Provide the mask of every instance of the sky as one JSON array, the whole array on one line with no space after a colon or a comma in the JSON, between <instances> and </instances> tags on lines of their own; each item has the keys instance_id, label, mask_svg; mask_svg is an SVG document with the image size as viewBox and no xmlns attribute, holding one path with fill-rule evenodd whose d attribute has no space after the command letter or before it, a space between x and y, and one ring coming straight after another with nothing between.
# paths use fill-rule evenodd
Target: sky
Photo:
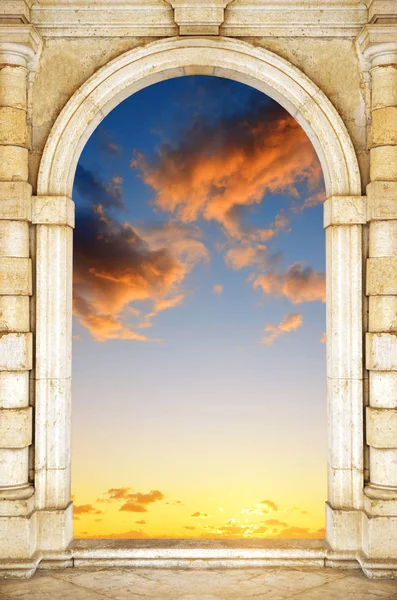
<instances>
[{"instance_id":1,"label":"sky","mask_svg":"<svg viewBox=\"0 0 397 600\"><path fill-rule=\"evenodd\" d=\"M98 126L84 148L77 167L73 195L76 206L76 225L74 241L72 479L75 537L144 538L324 538L324 506L326 495L325 301L325 238L322 224L323 180L320 163L304 131L280 105L254 88L229 80L202 75L168 80L143 89L122 102Z\"/></svg>"}]
</instances>

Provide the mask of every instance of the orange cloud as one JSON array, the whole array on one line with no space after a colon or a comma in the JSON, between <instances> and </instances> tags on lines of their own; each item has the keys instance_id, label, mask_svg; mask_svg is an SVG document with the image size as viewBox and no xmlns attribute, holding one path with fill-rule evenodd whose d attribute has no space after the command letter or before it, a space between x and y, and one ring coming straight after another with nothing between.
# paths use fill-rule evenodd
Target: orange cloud
<instances>
[{"instance_id":1,"label":"orange cloud","mask_svg":"<svg viewBox=\"0 0 397 600\"><path fill-rule=\"evenodd\" d=\"M274 512L278 511L278 506L272 501L268 500L264 500L259 503L262 505L263 505L264 509L268 511L274 511Z\"/></svg>"},{"instance_id":2,"label":"orange cloud","mask_svg":"<svg viewBox=\"0 0 397 600\"><path fill-rule=\"evenodd\" d=\"M326 332L323 332L320 339L320 343L326 343L327 339Z\"/></svg>"},{"instance_id":3,"label":"orange cloud","mask_svg":"<svg viewBox=\"0 0 397 600\"><path fill-rule=\"evenodd\" d=\"M319 300L325 302L326 295L325 284L325 274L314 270L308 267L304 269L301 263L298 262L291 265L286 272L281 274L274 272L270 272L263 274L258 274L253 280L253 288L261 288L264 293L277 297L286 297L294 304Z\"/></svg>"},{"instance_id":4,"label":"orange cloud","mask_svg":"<svg viewBox=\"0 0 397 600\"><path fill-rule=\"evenodd\" d=\"M265 333L264 337L262 338L261 343L267 345L272 345L277 338L281 335L298 329L303 323L303 318L301 314L295 313L291 313L293 314L286 315L281 322L277 325L270 324L266 325L264 329Z\"/></svg>"},{"instance_id":5,"label":"orange cloud","mask_svg":"<svg viewBox=\"0 0 397 600\"><path fill-rule=\"evenodd\" d=\"M132 512L147 512L146 506L162 500L164 498L164 494L158 490L153 490L148 493L130 493L125 497L126 501L120 508L119 511Z\"/></svg>"},{"instance_id":6,"label":"orange cloud","mask_svg":"<svg viewBox=\"0 0 397 600\"><path fill-rule=\"evenodd\" d=\"M221 284L215 284L213 287L213 293L217 294L219 295L223 293L223 285Z\"/></svg>"},{"instance_id":7,"label":"orange cloud","mask_svg":"<svg viewBox=\"0 0 397 600\"><path fill-rule=\"evenodd\" d=\"M194 514L190 515L191 517L196 518L208 518L211 516L206 513L195 512Z\"/></svg>"},{"instance_id":8,"label":"orange cloud","mask_svg":"<svg viewBox=\"0 0 397 600\"><path fill-rule=\"evenodd\" d=\"M104 514L99 510L94 508L92 504L85 504L87 505L82 505L74 506L73 509L74 515L81 514L93 514L97 515L100 514Z\"/></svg>"},{"instance_id":9,"label":"orange cloud","mask_svg":"<svg viewBox=\"0 0 397 600\"><path fill-rule=\"evenodd\" d=\"M80 216L75 237L74 266L74 313L82 325L88 329L96 341L103 341L113 339L144 341L157 341L137 332L138 322L133 325L125 318L138 313L131 304L137 301L149 300L153 302L153 309L144 322L150 325L149 319L160 311L178 305L183 298L180 288L185 278L198 262L209 259L208 251L200 239L202 234L199 228L166 223L146 230L146 239L140 236L129 222L120 223L105 213L103 205L96 205Z\"/></svg>"},{"instance_id":10,"label":"orange cloud","mask_svg":"<svg viewBox=\"0 0 397 600\"><path fill-rule=\"evenodd\" d=\"M191 128L185 131L177 147L164 144L160 146L154 160L149 160L139 153L135 153L130 166L138 170L142 178L156 193L155 206L161 210L175 214L182 223L190 223L201 217L207 220L215 220L221 224L229 236L242 240L245 234L240 209L261 203L264 195L271 193L287 193L293 197L298 198L297 184L305 181L312 190L321 182L321 167L311 143L298 123L282 107L266 105L255 111L251 106L249 113L224 119L211 126L196 122Z\"/></svg>"}]
</instances>

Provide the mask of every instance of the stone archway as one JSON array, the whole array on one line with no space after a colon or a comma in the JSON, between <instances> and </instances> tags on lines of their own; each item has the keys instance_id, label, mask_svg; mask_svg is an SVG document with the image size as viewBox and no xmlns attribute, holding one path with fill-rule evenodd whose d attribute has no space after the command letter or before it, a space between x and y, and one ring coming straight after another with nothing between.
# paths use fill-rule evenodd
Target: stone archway
<instances>
[{"instance_id":1,"label":"stone archway","mask_svg":"<svg viewBox=\"0 0 397 600\"><path fill-rule=\"evenodd\" d=\"M363 503L363 452L362 275L362 224L365 218L359 171L354 150L344 124L328 99L303 73L275 54L238 41L225 38L177 38L150 44L123 54L94 74L69 100L51 131L41 160L34 212L37 226L37 300L37 330L36 405L42 418L36 419L36 452L46 462L45 454L57 441L58 453L51 460L49 469L59 477L36 481L36 492L41 510L54 509L51 498L63 498L65 510L58 526L64 531L71 531L70 483L69 458L70 431L65 428L66 414L59 414L50 431L46 416L52 412L48 405L52 402L51 379L56 378L62 396L69 395L71 368L71 259L73 212L71 193L76 165L83 146L97 125L111 109L132 93L161 80L189 74L211 74L244 82L268 94L289 110L306 131L320 157L326 183L325 224L327 228L327 291L329 446L328 460L329 478L327 538L334 550L358 550L361 542L359 522ZM57 550L47 539L40 542L43 549ZM52 356L51 364L39 358ZM69 401L64 401L64 411L69 410Z\"/></svg>"}]
</instances>

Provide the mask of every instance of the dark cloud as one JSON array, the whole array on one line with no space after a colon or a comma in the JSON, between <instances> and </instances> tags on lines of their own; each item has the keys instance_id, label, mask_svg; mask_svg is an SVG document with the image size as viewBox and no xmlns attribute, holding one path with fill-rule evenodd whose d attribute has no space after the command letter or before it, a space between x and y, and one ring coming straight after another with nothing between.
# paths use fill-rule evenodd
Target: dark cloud
<instances>
[{"instance_id":1,"label":"dark cloud","mask_svg":"<svg viewBox=\"0 0 397 600\"><path fill-rule=\"evenodd\" d=\"M74 186L78 193L82 198L84 204L93 205L100 205L105 208L125 209L125 205L122 196L122 187L123 179L119 176L115 176L108 182L103 181L91 171L79 164L76 171Z\"/></svg>"}]
</instances>

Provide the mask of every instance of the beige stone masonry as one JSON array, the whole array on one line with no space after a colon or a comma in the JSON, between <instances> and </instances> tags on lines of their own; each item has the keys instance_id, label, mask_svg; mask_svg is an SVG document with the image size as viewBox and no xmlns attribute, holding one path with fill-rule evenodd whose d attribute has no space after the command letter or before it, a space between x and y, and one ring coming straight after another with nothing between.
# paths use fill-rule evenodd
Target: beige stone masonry
<instances>
[{"instance_id":1,"label":"beige stone masonry","mask_svg":"<svg viewBox=\"0 0 397 600\"><path fill-rule=\"evenodd\" d=\"M25 332L29 330L30 324L29 304L30 300L28 296L0 296L0 332Z\"/></svg>"},{"instance_id":2,"label":"beige stone masonry","mask_svg":"<svg viewBox=\"0 0 397 600\"><path fill-rule=\"evenodd\" d=\"M0 182L19 181L26 181L28 177L28 149L16 146L0 146Z\"/></svg>"},{"instance_id":3,"label":"beige stone masonry","mask_svg":"<svg viewBox=\"0 0 397 600\"><path fill-rule=\"evenodd\" d=\"M370 167L371 181L389 182L393 182L397 180L397 146L379 146L371 149L371 162Z\"/></svg>"},{"instance_id":4,"label":"beige stone masonry","mask_svg":"<svg viewBox=\"0 0 397 600\"><path fill-rule=\"evenodd\" d=\"M397 212L397 181L373 181L366 186L367 198L367 205L368 219L372 221L375 220L382 220L395 219Z\"/></svg>"},{"instance_id":5,"label":"beige stone masonry","mask_svg":"<svg viewBox=\"0 0 397 600\"><path fill-rule=\"evenodd\" d=\"M383 257L369 258L367 261L367 288L366 286L367 295L397 295L397 257L388 257Z\"/></svg>"},{"instance_id":6,"label":"beige stone masonry","mask_svg":"<svg viewBox=\"0 0 397 600\"><path fill-rule=\"evenodd\" d=\"M0 262L0 295L4 295L8 296L15 295L32 295L32 266L31 259L25 258L17 258L3 257Z\"/></svg>"},{"instance_id":7,"label":"beige stone masonry","mask_svg":"<svg viewBox=\"0 0 397 600\"><path fill-rule=\"evenodd\" d=\"M0 370L7 371L19 371L30 370L32 367L32 333L2 333L0 336Z\"/></svg>"},{"instance_id":8,"label":"beige stone masonry","mask_svg":"<svg viewBox=\"0 0 397 600\"><path fill-rule=\"evenodd\" d=\"M378 371L397 371L397 334L381 333L374 333L368 332L366 335L366 343L367 369Z\"/></svg>"},{"instance_id":9,"label":"beige stone masonry","mask_svg":"<svg viewBox=\"0 0 397 600\"><path fill-rule=\"evenodd\" d=\"M327 199L324 203L324 227L326 228L332 225L344 225L363 224L367 222L366 213L366 197L354 196L350 197L346 196L335 196Z\"/></svg>"},{"instance_id":10,"label":"beige stone masonry","mask_svg":"<svg viewBox=\"0 0 397 600\"><path fill-rule=\"evenodd\" d=\"M374 110L387 107L397 107L397 66L395 65L391 64L386 66L376 67L371 70L372 82L373 82L372 89L372 95L371 102L373 111Z\"/></svg>"},{"instance_id":11,"label":"beige stone masonry","mask_svg":"<svg viewBox=\"0 0 397 600\"><path fill-rule=\"evenodd\" d=\"M59 225L65 225L74 228L75 222L75 209L74 202L69 198L65 196L37 196L32 198L32 223L36 224Z\"/></svg>"},{"instance_id":12,"label":"beige stone masonry","mask_svg":"<svg viewBox=\"0 0 397 600\"><path fill-rule=\"evenodd\" d=\"M388 449L397 448L397 409L390 409L367 407L366 412L367 422L367 427L366 431L367 437L367 443L374 448L383 448Z\"/></svg>"},{"instance_id":13,"label":"beige stone masonry","mask_svg":"<svg viewBox=\"0 0 397 600\"><path fill-rule=\"evenodd\" d=\"M4 409L0 409L0 437L3 448L24 448L32 443L32 407L25 407L27 408Z\"/></svg>"},{"instance_id":14,"label":"beige stone masonry","mask_svg":"<svg viewBox=\"0 0 397 600\"><path fill-rule=\"evenodd\" d=\"M10 257L29 258L29 226L27 222L23 221L0 220L0 257Z\"/></svg>"},{"instance_id":15,"label":"beige stone masonry","mask_svg":"<svg viewBox=\"0 0 397 600\"><path fill-rule=\"evenodd\" d=\"M372 371L369 377L370 395L371 406L382 408L397 408L397 372L386 372Z\"/></svg>"},{"instance_id":16,"label":"beige stone masonry","mask_svg":"<svg viewBox=\"0 0 397 600\"><path fill-rule=\"evenodd\" d=\"M377 109L372 112L372 126L371 130L372 134L372 147L378 146L395 145L397 142L397 106L389 106L387 107Z\"/></svg>"},{"instance_id":17,"label":"beige stone masonry","mask_svg":"<svg viewBox=\"0 0 397 600\"><path fill-rule=\"evenodd\" d=\"M372 332L380 332L389 331L397 334L397 296L381 296L377 295L369 297L369 330Z\"/></svg>"},{"instance_id":18,"label":"beige stone masonry","mask_svg":"<svg viewBox=\"0 0 397 600\"><path fill-rule=\"evenodd\" d=\"M25 110L27 109L27 98L25 86L25 81L28 73L26 68L20 66L8 65L0 65L0 76L1 80L0 93L0 106L4 107L8 107Z\"/></svg>"},{"instance_id":19,"label":"beige stone masonry","mask_svg":"<svg viewBox=\"0 0 397 600\"><path fill-rule=\"evenodd\" d=\"M0 219L9 220L22 220L31 221L31 194L32 188L30 184L24 181L0 181L0 195L1 199L0 206Z\"/></svg>"}]
</instances>

